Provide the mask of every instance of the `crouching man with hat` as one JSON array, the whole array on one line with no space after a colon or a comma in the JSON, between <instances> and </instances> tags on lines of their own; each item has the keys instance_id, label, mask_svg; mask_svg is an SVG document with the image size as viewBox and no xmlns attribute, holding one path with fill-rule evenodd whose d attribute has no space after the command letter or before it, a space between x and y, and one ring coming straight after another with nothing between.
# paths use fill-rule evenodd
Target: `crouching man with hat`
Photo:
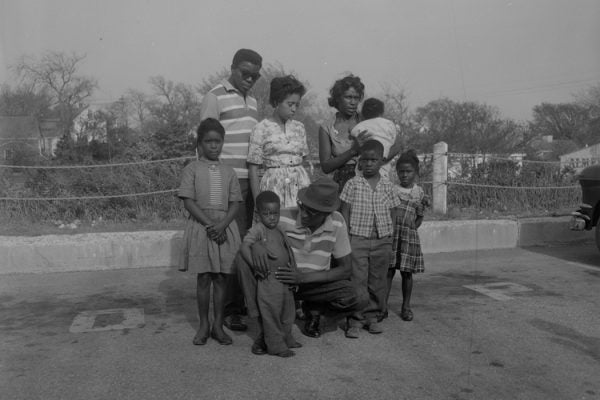
<instances>
[{"instance_id":1,"label":"crouching man with hat","mask_svg":"<svg viewBox=\"0 0 600 400\"><path fill-rule=\"evenodd\" d=\"M326 308L346 316L357 310L363 309L368 304L368 298L355 289L350 280L352 272L350 243L345 220L338 211L340 204L338 193L338 184L329 178L321 178L298 192L298 215L296 220L280 217L279 227L286 235L294 254L297 268L280 268L274 276L281 282L298 288L295 296L297 300L302 300L304 311L307 317L304 334L311 337L320 337L320 315ZM244 292L249 317L260 317L256 301L256 274L268 270L269 258L273 258L261 242L256 242L252 247L252 266L245 262L242 257L238 256L240 281ZM259 331L251 350L255 354L266 354L261 323L259 323Z\"/></svg>"}]
</instances>

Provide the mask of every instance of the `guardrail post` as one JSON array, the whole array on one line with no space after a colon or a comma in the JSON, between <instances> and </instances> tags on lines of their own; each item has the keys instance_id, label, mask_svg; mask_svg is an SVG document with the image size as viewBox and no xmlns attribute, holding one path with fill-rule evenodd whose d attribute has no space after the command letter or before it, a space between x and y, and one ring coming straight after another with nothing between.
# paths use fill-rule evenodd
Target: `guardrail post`
<instances>
[{"instance_id":1,"label":"guardrail post","mask_svg":"<svg viewBox=\"0 0 600 400\"><path fill-rule=\"evenodd\" d=\"M432 192L433 202L433 213L447 214L447 191L448 163L448 145L444 142L439 142L434 145L433 150L433 188Z\"/></svg>"}]
</instances>

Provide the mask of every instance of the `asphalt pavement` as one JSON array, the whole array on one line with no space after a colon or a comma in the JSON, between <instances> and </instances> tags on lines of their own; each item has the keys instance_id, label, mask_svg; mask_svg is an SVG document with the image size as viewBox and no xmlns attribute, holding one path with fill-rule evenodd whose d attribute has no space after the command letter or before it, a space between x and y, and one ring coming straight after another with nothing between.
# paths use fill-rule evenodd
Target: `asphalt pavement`
<instances>
[{"instance_id":1,"label":"asphalt pavement","mask_svg":"<svg viewBox=\"0 0 600 400\"><path fill-rule=\"evenodd\" d=\"M324 335L318 339L307 338L295 327L296 337L303 345L291 359L252 355L250 349L252 332L232 333L234 345L221 346L211 339L206 346L192 346L196 323L194 277L170 268L123 269L107 271L0 275L0 399L7 399L359 399L600 399L600 253L591 242L576 245L431 254L425 255L426 273L415 276L412 306L415 317L410 323L398 318L401 304L400 277L395 280L391 300L392 316L383 322L384 333L375 336L364 331L358 340L345 339L339 320L326 319Z\"/></svg>"}]
</instances>

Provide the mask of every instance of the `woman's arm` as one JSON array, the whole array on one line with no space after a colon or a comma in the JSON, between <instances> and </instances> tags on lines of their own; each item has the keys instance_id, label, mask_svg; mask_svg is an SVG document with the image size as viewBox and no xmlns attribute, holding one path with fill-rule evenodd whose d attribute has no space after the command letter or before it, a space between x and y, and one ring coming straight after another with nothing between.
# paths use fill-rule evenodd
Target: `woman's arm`
<instances>
[{"instance_id":1,"label":"woman's arm","mask_svg":"<svg viewBox=\"0 0 600 400\"><path fill-rule=\"evenodd\" d=\"M357 139L351 136L353 143L352 148L336 157L332 156L331 145L330 139L326 131L321 126L319 129L319 156L321 167L324 173L330 173L341 167L358 154L359 145Z\"/></svg>"},{"instance_id":2,"label":"woman's arm","mask_svg":"<svg viewBox=\"0 0 600 400\"><path fill-rule=\"evenodd\" d=\"M249 163L248 166L248 173L251 191L252 195L255 201L260 191L260 179L258 174L259 166L260 165Z\"/></svg>"},{"instance_id":3,"label":"woman's arm","mask_svg":"<svg viewBox=\"0 0 600 400\"><path fill-rule=\"evenodd\" d=\"M387 163L388 162L392 159L399 153L402 151L403 144L403 140L398 131L396 137L394 144L390 147L390 148L387 159Z\"/></svg>"}]
</instances>

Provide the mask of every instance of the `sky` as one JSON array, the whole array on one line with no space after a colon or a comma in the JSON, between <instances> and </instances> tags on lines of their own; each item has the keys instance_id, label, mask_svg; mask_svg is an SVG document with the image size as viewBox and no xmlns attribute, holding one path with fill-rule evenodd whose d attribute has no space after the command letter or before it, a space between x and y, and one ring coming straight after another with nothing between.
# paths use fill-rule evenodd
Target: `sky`
<instances>
[{"instance_id":1,"label":"sky","mask_svg":"<svg viewBox=\"0 0 600 400\"><path fill-rule=\"evenodd\" d=\"M543 102L571 102L574 95L600 82L600 0L313 0L238 0L216 1L194 0L161 1L155 0L0 0L0 83L15 84L11 68L21 55L41 56L47 50L86 54L79 71L97 79L100 87L93 100L98 103L115 100L129 88L150 92L149 77L159 75L176 82L196 84L229 64L237 48L250 48L260 52L265 63L278 63L308 83L320 99L325 99L333 82L351 71L365 82L367 96L379 96L385 87L401 88L406 92L411 110L441 97L481 102L497 107L503 116L519 120L530 120L532 107Z\"/></svg>"}]
</instances>

